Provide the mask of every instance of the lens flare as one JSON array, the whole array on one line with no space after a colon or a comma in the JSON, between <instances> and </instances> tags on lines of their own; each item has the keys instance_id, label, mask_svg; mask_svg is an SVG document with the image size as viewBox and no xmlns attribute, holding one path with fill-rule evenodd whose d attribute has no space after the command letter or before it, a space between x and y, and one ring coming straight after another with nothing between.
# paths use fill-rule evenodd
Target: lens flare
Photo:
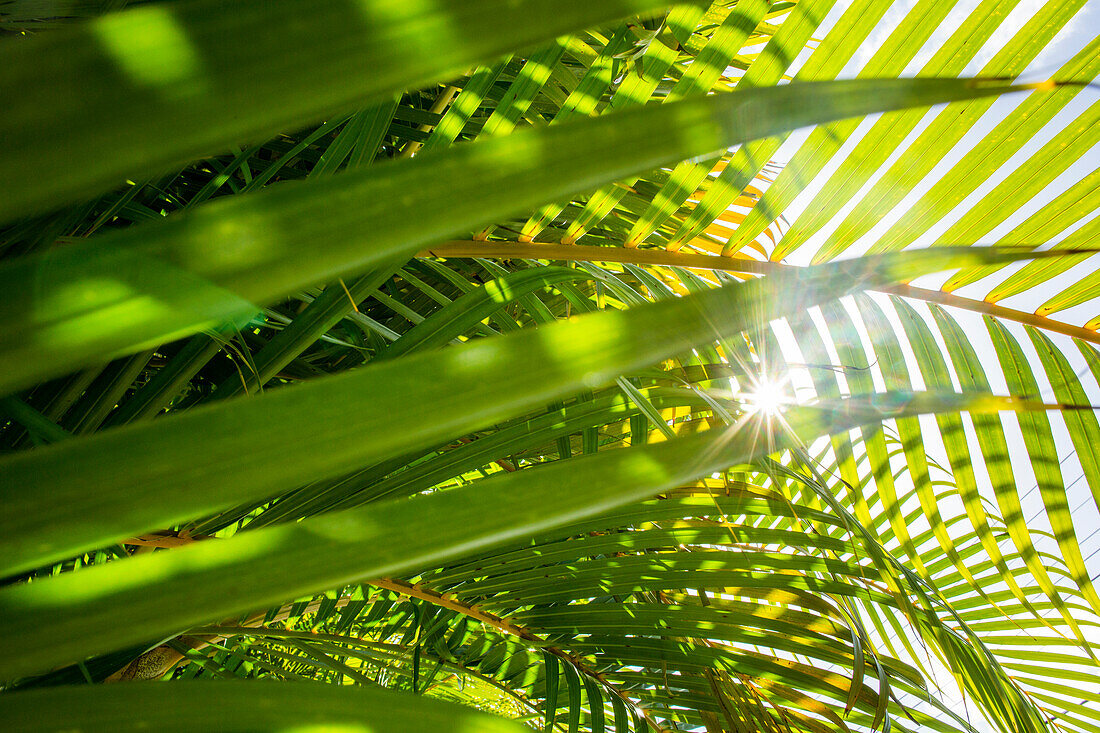
<instances>
[{"instance_id":1,"label":"lens flare","mask_svg":"<svg viewBox=\"0 0 1100 733\"><path fill-rule=\"evenodd\" d=\"M751 414L759 413L765 416L778 416L783 410L787 402L787 398L783 382L762 375L751 387L750 391L743 392L741 396L744 400L744 406L747 412Z\"/></svg>"}]
</instances>

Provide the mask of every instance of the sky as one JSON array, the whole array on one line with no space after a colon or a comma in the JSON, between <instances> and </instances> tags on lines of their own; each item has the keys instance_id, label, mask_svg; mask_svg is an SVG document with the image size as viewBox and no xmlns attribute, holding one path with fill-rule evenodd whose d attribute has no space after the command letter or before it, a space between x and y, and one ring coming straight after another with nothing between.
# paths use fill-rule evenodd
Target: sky
<instances>
[{"instance_id":1,"label":"sky","mask_svg":"<svg viewBox=\"0 0 1100 733\"><path fill-rule=\"evenodd\" d=\"M946 157L884 220L844 255L853 257L863 252L888 227L1000 121L1027 97L1022 93L999 99L959 144L956 154ZM997 172L913 246L930 245L975 203L1097 99L1097 93L1087 90L1081 93ZM1028 68L1022 78L1036 81L1047 77L1100 33L1100 0L1090 0ZM1049 187L990 233L984 240L993 243L1086 174L1100 167L1100 147L1084 155ZM1034 11L1043 5L1042 0L1025 0L1016 7L963 73L976 73L1012 35L1018 31ZM1087 557L1092 551L1091 575L1100 574L1100 516L1083 481L1078 484L1079 492L1071 492L1071 506L1083 504L1077 518L1084 537L1091 533L1090 543L1083 548ZM852 78L916 1L904 0L894 4L840 76ZM905 72L916 74L944 39L957 28L964 18L978 5L978 0L959 2ZM787 218L792 219L809 204L819 189L878 116L866 119L833 161L788 209ZM1048 291L1021 294L1003 301L1003 305L1031 312L1060 285L1078 280L1083 272L1096 268L1095 257L1064 274ZM996 359L979 315L953 311L969 334L974 334L981 355ZM787 259L793 264L808 264L810 257L851 208L847 207L805 245ZM1055 316L1070 323L1082 324L1100 312L1100 305L1095 300ZM990 287L984 280L956 291L961 295L982 298ZM933 107L907 139L915 139L942 107ZM925 287L939 287L945 275L917 279L913 284ZM1081 473L1073 457L1064 466L1068 481ZM988 373L995 389L1007 394L1007 388L994 369ZM796 150L802 139L790 141L777 155L781 160ZM848 5L839 2L824 24L830 27ZM1054 241L1064 238L1098 214L1100 210L1060 234ZM1067 433L1058 440L1066 455L1074 453ZM906 147L903 143L882 169L892 164ZM1071 359L1076 370L1086 369L1083 359ZM1030 466L1020 466L1020 475L1031 475ZM1042 385L1045 397L1053 397L1048 385ZM878 180L871 178L864 191ZM1034 355L1023 338L1025 350ZM1014 329L1014 335L1022 335L1022 329ZM1095 404L1100 404L1100 393L1096 395ZM1076 350L1065 350L1071 357Z\"/></svg>"},{"instance_id":2,"label":"sky","mask_svg":"<svg viewBox=\"0 0 1100 733\"><path fill-rule=\"evenodd\" d=\"M1051 420L1078 537L1091 577L1100 578L1100 515L1083 475L1065 424L1056 417ZM999 98L957 146L894 210L843 255L848 258L862 253L989 131L1027 97L1022 93ZM1094 90L1084 89L1032 140L913 246L930 245L974 204L1100 97ZM1090 0L1027 69L1020 79L1038 82L1048 77L1100 33L1100 0ZM1029 527L1050 529L1015 415L1003 414L1013 467ZM978 243L992 243L1100 165L1100 149L1093 149L1072 165L1047 188ZM976 74L1043 4L1043 0L1022 0L968 66L962 75ZM917 0L897 0L839 76L852 79ZM784 214L788 221L794 221L878 117L865 119L832 161ZM943 42L978 4L978 0L959 2L902 75L915 75ZM1002 305L1031 312L1048 297L1096 267L1096 257L1077 266L1037 293L1026 293L1004 300ZM953 311L984 362L996 364L996 356L982 320L978 314ZM804 265L861 197L857 197L800 249L787 258L787 263ZM1070 323L1082 324L1100 313L1100 303L1095 300L1055 316ZM936 430L934 418L922 419L930 456L949 466ZM783 324L775 324L787 361L803 362L795 340ZM942 108L934 106L881 170L885 171ZM792 135L774 158L784 164L803 142L809 130ZM961 295L982 299L990 287L990 281L980 281L957 291ZM833 8L816 37L821 38L851 3L842 1ZM796 369L792 379L805 397L813 394L808 372ZM1034 364L1039 361L1021 327L1013 325L1010 329ZM1006 395L1008 390L997 368L987 370L994 391ZM1086 374L1087 366L1072 347L1064 350L1078 374ZM1100 389L1093 380L1083 379L1093 404L1100 404ZM915 286L939 288L945 275L917 279ZM1036 374L1043 397L1052 400L1052 391L1040 369ZM1095 212L1060 234L1051 243L1061 240L1100 213ZM975 461L978 477L993 498L980 461ZM981 455L974 435L970 429L971 453ZM884 308L900 334L900 326L891 308ZM906 354L912 371L918 372L912 352ZM975 721L978 730L994 730L990 725ZM1058 554L1057 546L1052 542L1042 549ZM1056 337L1058 345L1068 345L1068 339ZM796 68L809 54L805 53L796 60ZM877 176L870 180L864 190L875 184ZM887 297L874 296L885 306ZM876 373L877 384L882 385L881 374Z\"/></svg>"}]
</instances>

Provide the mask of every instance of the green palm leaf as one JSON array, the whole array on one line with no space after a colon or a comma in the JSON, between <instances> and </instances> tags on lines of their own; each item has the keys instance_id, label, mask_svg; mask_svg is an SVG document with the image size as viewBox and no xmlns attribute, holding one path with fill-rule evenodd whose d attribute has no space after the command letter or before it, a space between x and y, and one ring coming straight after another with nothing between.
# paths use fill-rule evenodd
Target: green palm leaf
<instances>
[{"instance_id":1,"label":"green palm leaf","mask_svg":"<svg viewBox=\"0 0 1100 733\"><path fill-rule=\"evenodd\" d=\"M831 2L561 3L470 0L453 4L284 0L241 9L203 0L0 1L0 135L7 153L0 164L0 550L0 706L10 727L59 729L340 727L349 729L746 732L1096 731L1097 538L1100 365L1095 328L1095 54L1090 3Z\"/></svg>"}]
</instances>

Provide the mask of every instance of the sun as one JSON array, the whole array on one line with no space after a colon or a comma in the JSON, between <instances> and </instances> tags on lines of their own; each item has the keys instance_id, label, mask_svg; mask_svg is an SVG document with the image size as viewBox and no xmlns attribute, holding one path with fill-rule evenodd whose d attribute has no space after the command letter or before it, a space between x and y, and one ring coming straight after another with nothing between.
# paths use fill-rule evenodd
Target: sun
<instances>
[{"instance_id":1,"label":"sun","mask_svg":"<svg viewBox=\"0 0 1100 733\"><path fill-rule=\"evenodd\" d=\"M744 407L749 414L760 414L771 417L778 416L786 406L787 400L783 382L766 376L761 376L752 387L751 391L744 392L740 395L744 401Z\"/></svg>"}]
</instances>

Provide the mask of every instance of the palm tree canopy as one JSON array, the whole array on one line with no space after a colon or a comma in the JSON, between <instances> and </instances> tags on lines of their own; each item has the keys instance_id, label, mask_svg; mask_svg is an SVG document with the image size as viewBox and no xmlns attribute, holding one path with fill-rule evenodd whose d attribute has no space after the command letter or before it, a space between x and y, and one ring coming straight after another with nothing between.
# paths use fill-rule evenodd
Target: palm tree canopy
<instances>
[{"instance_id":1,"label":"palm tree canopy","mask_svg":"<svg viewBox=\"0 0 1100 733\"><path fill-rule=\"evenodd\" d=\"M1096 1L752 0L464 0L453 2L274 0L0 0L0 395L0 711L8 730L196 730L860 732L1096 732L1100 698L1100 459L1100 345L1096 276L1100 44Z\"/></svg>"}]
</instances>

